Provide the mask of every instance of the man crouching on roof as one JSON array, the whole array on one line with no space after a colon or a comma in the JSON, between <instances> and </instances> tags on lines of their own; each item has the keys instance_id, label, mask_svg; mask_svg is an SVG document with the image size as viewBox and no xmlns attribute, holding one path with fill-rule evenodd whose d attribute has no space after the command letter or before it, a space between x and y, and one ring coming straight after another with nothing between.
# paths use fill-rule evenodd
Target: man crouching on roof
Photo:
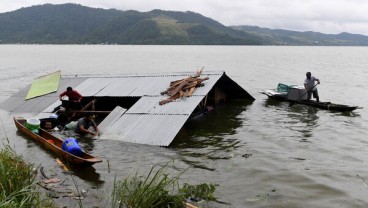
<instances>
[{"instance_id":1,"label":"man crouching on roof","mask_svg":"<svg viewBox=\"0 0 368 208\"><path fill-rule=\"evenodd\" d=\"M87 134L90 134L94 136L99 135L99 131L98 127L94 121L92 119L94 116L91 114L86 114L84 117L79 119L75 128L74 131L79 134L83 136ZM88 129L92 126L95 130L95 132L94 132Z\"/></svg>"}]
</instances>

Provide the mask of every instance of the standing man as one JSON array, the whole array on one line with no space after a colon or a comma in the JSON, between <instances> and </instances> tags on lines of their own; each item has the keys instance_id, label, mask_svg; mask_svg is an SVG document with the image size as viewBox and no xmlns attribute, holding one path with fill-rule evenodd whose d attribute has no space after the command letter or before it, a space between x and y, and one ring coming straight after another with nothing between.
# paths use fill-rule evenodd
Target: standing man
<instances>
[{"instance_id":1,"label":"standing man","mask_svg":"<svg viewBox=\"0 0 368 208\"><path fill-rule=\"evenodd\" d=\"M92 120L93 116L92 114L86 114L84 117L79 119L75 128L74 131L79 134L83 136L83 135L90 134L94 136L99 135L99 131L98 127L94 121ZM95 130L95 132L94 132L88 129L92 126Z\"/></svg>"},{"instance_id":2,"label":"standing man","mask_svg":"<svg viewBox=\"0 0 368 208\"><path fill-rule=\"evenodd\" d=\"M81 106L82 95L77 92L77 91L72 89L72 87L68 86L70 87L67 87L66 91L65 91L59 95L60 101L62 101L62 106L66 108L69 108L74 110L78 110L82 107ZM62 100L62 96L63 97L66 96L67 96L69 100L68 101Z\"/></svg>"},{"instance_id":3,"label":"standing man","mask_svg":"<svg viewBox=\"0 0 368 208\"><path fill-rule=\"evenodd\" d=\"M313 94L313 98L316 98L316 101L319 102L319 98L318 91L316 85L319 84L320 84L320 80L317 78L313 76L311 76L311 72L307 72L306 74L306 78L304 82L304 86L307 91L308 95L308 99L306 100L310 100L311 99L311 95ZM314 83L317 82L317 84Z\"/></svg>"}]
</instances>

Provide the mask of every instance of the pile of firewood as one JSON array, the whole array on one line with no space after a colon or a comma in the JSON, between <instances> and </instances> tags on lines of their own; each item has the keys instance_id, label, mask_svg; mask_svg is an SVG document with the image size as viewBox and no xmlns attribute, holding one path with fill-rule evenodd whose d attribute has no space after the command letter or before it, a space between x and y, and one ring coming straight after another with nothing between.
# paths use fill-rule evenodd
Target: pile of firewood
<instances>
[{"instance_id":1,"label":"pile of firewood","mask_svg":"<svg viewBox=\"0 0 368 208\"><path fill-rule=\"evenodd\" d=\"M160 106L170 102L182 97L188 97L192 95L196 88L204 85L202 82L209 79L208 77L202 78L200 78L203 68L201 70L197 71L195 75L194 76L190 76L184 79L174 81L170 82L170 87L166 90L160 93L163 95L168 94L170 97L166 99L159 102Z\"/></svg>"}]
</instances>

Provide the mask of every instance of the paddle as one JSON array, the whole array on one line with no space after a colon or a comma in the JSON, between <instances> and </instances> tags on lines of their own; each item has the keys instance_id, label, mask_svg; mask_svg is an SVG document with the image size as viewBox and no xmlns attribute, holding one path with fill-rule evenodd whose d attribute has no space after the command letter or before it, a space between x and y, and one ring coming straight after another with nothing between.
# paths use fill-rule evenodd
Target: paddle
<instances>
[{"instance_id":1,"label":"paddle","mask_svg":"<svg viewBox=\"0 0 368 208\"><path fill-rule=\"evenodd\" d=\"M305 95L317 86L319 83L318 83L316 84L312 87L312 88L308 90L301 96L296 100L294 101L290 101L289 106L290 107L296 103L298 101Z\"/></svg>"}]
</instances>

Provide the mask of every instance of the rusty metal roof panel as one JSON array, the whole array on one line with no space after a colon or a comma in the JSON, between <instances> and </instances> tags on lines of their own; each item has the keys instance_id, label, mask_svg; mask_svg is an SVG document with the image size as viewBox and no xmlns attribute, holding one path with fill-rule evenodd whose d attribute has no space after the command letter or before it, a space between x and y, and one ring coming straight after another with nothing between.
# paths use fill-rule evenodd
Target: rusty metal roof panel
<instances>
[{"instance_id":1,"label":"rusty metal roof panel","mask_svg":"<svg viewBox=\"0 0 368 208\"><path fill-rule=\"evenodd\" d=\"M125 113L122 117L111 126L108 129L101 137L103 139L111 139L126 142L160 146L168 146L173 140L188 118L188 115L162 115L140 114L131 114Z\"/></svg>"},{"instance_id":2,"label":"rusty metal roof panel","mask_svg":"<svg viewBox=\"0 0 368 208\"><path fill-rule=\"evenodd\" d=\"M163 105L159 105L159 102L169 97L164 96L156 96L152 97L144 96L138 100L126 113L145 114L161 114L165 115L174 114L179 115L177 114L189 115L193 112L197 105L202 101L205 96L193 96L185 98L180 98L176 100L169 103Z\"/></svg>"}]
</instances>

